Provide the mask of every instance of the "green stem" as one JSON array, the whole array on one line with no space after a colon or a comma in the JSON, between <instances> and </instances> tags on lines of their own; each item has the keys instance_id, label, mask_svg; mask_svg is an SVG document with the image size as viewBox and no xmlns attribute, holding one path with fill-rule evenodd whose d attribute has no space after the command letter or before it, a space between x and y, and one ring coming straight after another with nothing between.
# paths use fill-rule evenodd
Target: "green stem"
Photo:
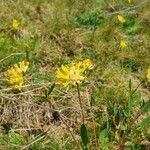
<instances>
[{"instance_id":1,"label":"green stem","mask_svg":"<svg viewBox=\"0 0 150 150\"><path fill-rule=\"evenodd\" d=\"M76 83L77 86L78 98L81 110L82 118L82 122L84 125L84 119L85 121L84 117L84 113L82 104L80 90L79 85L80 84Z\"/></svg>"},{"instance_id":2,"label":"green stem","mask_svg":"<svg viewBox=\"0 0 150 150\"><path fill-rule=\"evenodd\" d=\"M130 95L131 96L135 95L134 94L137 90L142 84L143 83L139 83L135 89L133 89L135 90L131 92Z\"/></svg>"}]
</instances>

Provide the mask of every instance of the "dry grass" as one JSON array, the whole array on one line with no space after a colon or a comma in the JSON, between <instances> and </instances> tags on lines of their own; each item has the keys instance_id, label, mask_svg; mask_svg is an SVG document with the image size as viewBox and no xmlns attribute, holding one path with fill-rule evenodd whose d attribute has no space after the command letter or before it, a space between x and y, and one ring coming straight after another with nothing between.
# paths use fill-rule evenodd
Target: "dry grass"
<instances>
[{"instance_id":1,"label":"dry grass","mask_svg":"<svg viewBox=\"0 0 150 150\"><path fill-rule=\"evenodd\" d=\"M141 83L134 98L139 100L149 101L150 97L150 86L146 79L146 73L147 69L150 64L150 33L149 29L150 25L149 11L150 5L148 1L135 0L131 6L124 0L119 1L115 0L102 1L92 0L75 1L73 0L62 0L48 1L36 0L30 1L10 0L6 1L2 0L0 3L0 18L1 22L0 31L0 100L0 131L3 137L5 130L11 130L28 138L18 145L17 149L44 149L56 150L75 149L75 144L69 131L74 134L76 141L80 140L79 129L81 122L81 110L78 101L77 90L73 88L66 92L66 90L57 85L49 97L45 97L45 92L55 80L55 69L62 64L66 64L74 60L81 60L85 58L90 58L94 64L94 70L89 73L89 83L81 85L81 96L84 109L86 124L90 133L91 141L90 146L90 150L95 150L95 144L93 127L97 126L97 135L103 127L105 122L108 118L107 106L108 100L115 104L121 108L127 103L128 96L129 81L131 78L134 89ZM21 92L16 93L10 88L5 85L3 81L4 79L3 72L7 70L11 65L23 59L28 59L30 66L25 78L25 82ZM134 22L132 28L124 27L118 23L117 17L118 13L124 15L129 22ZM148 142L149 136L143 129L139 137L142 139L136 139L136 133L134 144L141 144L137 142ZM15 17L20 23L19 30L15 31L12 29L11 22ZM0 149L14 149L15 146L9 141L8 144L0 144ZM121 39L127 40L127 46L124 50L119 48L119 43ZM114 140L109 143L109 148L115 149L118 143ZM96 105L92 107L90 106L92 93L94 96ZM56 119L53 113L58 111L60 116ZM95 15L98 22L95 21ZM116 137L117 141L120 138ZM143 119L140 118L139 122Z\"/></svg>"}]
</instances>

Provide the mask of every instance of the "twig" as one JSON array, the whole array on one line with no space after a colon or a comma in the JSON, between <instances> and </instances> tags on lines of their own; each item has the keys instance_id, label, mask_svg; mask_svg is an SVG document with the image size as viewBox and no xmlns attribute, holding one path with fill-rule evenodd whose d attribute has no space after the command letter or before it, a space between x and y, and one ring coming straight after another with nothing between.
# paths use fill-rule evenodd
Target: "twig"
<instances>
[{"instance_id":1,"label":"twig","mask_svg":"<svg viewBox=\"0 0 150 150\"><path fill-rule=\"evenodd\" d=\"M18 55L24 55L26 53L14 53L0 60L0 63L13 56Z\"/></svg>"},{"instance_id":2,"label":"twig","mask_svg":"<svg viewBox=\"0 0 150 150\"><path fill-rule=\"evenodd\" d=\"M27 148L31 145L32 145L45 137L47 135L44 135L39 138L35 140L21 149L22 150L26 149Z\"/></svg>"},{"instance_id":3,"label":"twig","mask_svg":"<svg viewBox=\"0 0 150 150\"><path fill-rule=\"evenodd\" d=\"M108 13L104 16L108 16L115 15L121 13L125 13L133 9L135 9L145 5L148 1L146 0L142 2L138 5L127 8L119 11L116 11L112 13Z\"/></svg>"}]
</instances>

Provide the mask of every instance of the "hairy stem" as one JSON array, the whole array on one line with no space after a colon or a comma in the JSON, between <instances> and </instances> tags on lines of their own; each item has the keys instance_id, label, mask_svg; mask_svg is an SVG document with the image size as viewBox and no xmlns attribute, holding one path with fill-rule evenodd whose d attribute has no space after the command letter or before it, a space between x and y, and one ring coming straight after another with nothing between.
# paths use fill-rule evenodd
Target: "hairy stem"
<instances>
[{"instance_id":1,"label":"hairy stem","mask_svg":"<svg viewBox=\"0 0 150 150\"><path fill-rule=\"evenodd\" d=\"M81 98L79 85L80 84L76 83L77 86L78 98L81 110L82 120L83 125L84 123L84 119L85 121L84 117L85 119L84 114L83 107Z\"/></svg>"}]
</instances>

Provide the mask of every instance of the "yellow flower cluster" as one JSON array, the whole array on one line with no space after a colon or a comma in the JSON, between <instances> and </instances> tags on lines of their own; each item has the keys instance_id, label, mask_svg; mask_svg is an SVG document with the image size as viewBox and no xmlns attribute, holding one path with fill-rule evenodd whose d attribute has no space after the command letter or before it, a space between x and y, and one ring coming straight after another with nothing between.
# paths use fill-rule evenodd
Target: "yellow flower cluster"
<instances>
[{"instance_id":1,"label":"yellow flower cluster","mask_svg":"<svg viewBox=\"0 0 150 150\"><path fill-rule=\"evenodd\" d=\"M25 61L21 61L23 62L19 62L19 64L16 64L6 71L5 74L7 84L14 89L21 90L21 88L23 84L23 73L25 73L29 65L29 62Z\"/></svg>"},{"instance_id":2,"label":"yellow flower cluster","mask_svg":"<svg viewBox=\"0 0 150 150\"><path fill-rule=\"evenodd\" d=\"M147 78L150 83L150 68L148 68L147 74Z\"/></svg>"},{"instance_id":3,"label":"yellow flower cluster","mask_svg":"<svg viewBox=\"0 0 150 150\"><path fill-rule=\"evenodd\" d=\"M19 28L19 24L21 24L15 19L14 18L12 22L12 26L14 29L18 29Z\"/></svg>"},{"instance_id":4,"label":"yellow flower cluster","mask_svg":"<svg viewBox=\"0 0 150 150\"><path fill-rule=\"evenodd\" d=\"M57 69L56 73L57 83L63 85L65 87L67 87L69 85L75 85L77 83L81 83L81 82L86 80L86 78L83 73L87 70L90 69L94 68L93 67L91 60L87 59L84 60L77 63L72 63L68 65L61 65L61 67L57 68Z\"/></svg>"}]
</instances>

